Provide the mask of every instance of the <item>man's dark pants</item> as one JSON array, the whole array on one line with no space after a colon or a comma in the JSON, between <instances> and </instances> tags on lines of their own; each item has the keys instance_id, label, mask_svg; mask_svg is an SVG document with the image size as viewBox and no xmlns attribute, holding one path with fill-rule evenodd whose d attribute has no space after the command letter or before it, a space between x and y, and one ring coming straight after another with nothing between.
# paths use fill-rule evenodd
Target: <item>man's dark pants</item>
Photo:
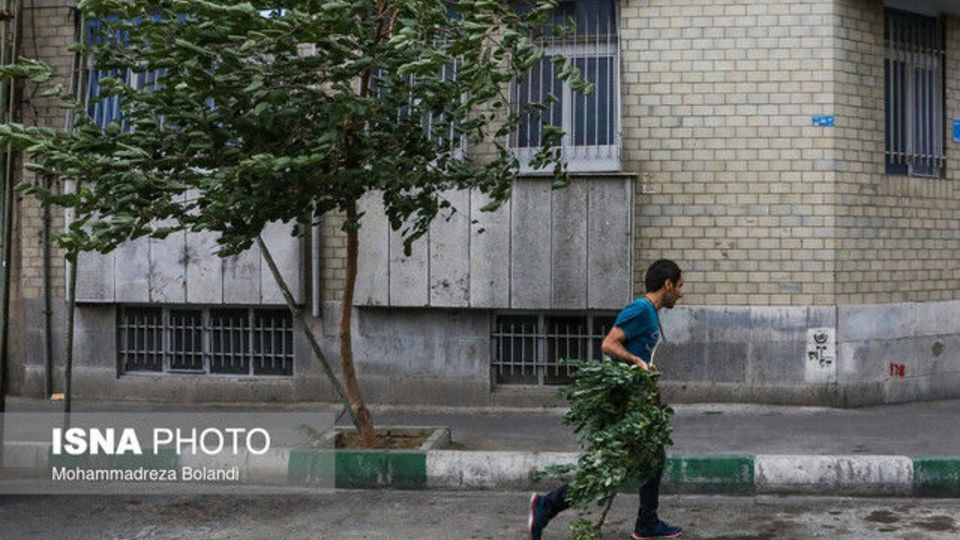
<instances>
[{"instance_id":1,"label":"man's dark pants","mask_svg":"<svg viewBox=\"0 0 960 540\"><path fill-rule=\"evenodd\" d=\"M654 526L659 520L657 513L659 502L659 491L665 460L661 458L661 466L639 489L640 506L635 525L636 529L640 529ZM539 498L547 511L547 515L551 519L564 510L568 509L570 504L566 499L566 494L570 484L566 484Z\"/></svg>"}]
</instances>

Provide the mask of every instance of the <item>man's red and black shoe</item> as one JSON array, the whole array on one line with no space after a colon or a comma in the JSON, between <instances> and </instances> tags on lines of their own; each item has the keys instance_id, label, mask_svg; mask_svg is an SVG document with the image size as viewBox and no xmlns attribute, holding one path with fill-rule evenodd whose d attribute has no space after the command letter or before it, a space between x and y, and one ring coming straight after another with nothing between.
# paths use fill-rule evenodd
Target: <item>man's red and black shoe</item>
<instances>
[{"instance_id":1,"label":"man's red and black shoe","mask_svg":"<svg viewBox=\"0 0 960 540\"><path fill-rule=\"evenodd\" d=\"M645 527L638 527L632 532L631 537L636 540L668 538L672 538L680 536L682 532L682 528L668 524L662 520L651 526Z\"/></svg>"},{"instance_id":2,"label":"man's red and black shoe","mask_svg":"<svg viewBox=\"0 0 960 540\"><path fill-rule=\"evenodd\" d=\"M543 530L551 519L546 508L544 503L540 499L540 495L536 493L532 493L530 499L530 507L528 524L530 536L530 540L541 540Z\"/></svg>"}]
</instances>

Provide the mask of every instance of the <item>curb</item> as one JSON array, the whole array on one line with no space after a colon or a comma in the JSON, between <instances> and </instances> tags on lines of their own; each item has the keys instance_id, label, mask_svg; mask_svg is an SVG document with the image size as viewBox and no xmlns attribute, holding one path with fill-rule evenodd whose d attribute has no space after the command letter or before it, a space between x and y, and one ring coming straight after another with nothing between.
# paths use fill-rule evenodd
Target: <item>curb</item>
<instances>
[{"instance_id":1,"label":"curb","mask_svg":"<svg viewBox=\"0 0 960 540\"><path fill-rule=\"evenodd\" d=\"M112 464L122 466L206 467L238 468L240 480L259 483L348 488L436 489L463 490L548 490L558 486L561 480L542 476L545 466L576 463L577 453L558 452L464 451L442 450L319 450L284 449L273 456L239 455L213 459L207 456L145 455L136 460ZM883 496L960 497L960 456L806 455L674 455L667 458L662 487L664 493L689 494L805 494L848 496ZM91 465L86 456L51 459L48 444L13 444L5 447L4 463L9 467L46 467L50 465ZM622 491L636 491L636 482L625 484Z\"/></svg>"},{"instance_id":2,"label":"curb","mask_svg":"<svg viewBox=\"0 0 960 540\"><path fill-rule=\"evenodd\" d=\"M674 455L667 458L662 487L664 493L689 494L805 494L851 496L885 496L960 497L960 457L950 456L802 455ZM538 472L548 465L575 463L578 453L485 452L439 451L429 452L426 457L427 471L426 487L433 489L477 489L538 490L556 488L560 481L555 479L538 479ZM636 483L623 486L623 491L635 491Z\"/></svg>"}]
</instances>

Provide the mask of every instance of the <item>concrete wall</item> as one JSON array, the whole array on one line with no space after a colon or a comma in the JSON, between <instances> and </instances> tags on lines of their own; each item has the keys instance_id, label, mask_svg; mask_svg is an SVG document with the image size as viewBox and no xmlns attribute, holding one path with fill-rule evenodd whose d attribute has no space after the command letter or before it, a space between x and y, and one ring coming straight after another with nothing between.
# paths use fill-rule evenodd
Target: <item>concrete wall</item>
<instances>
[{"instance_id":1,"label":"concrete wall","mask_svg":"<svg viewBox=\"0 0 960 540\"><path fill-rule=\"evenodd\" d=\"M490 312L482 310L357 308L354 312L353 350L359 379L370 400L382 403L414 403L456 405L487 405L491 399L490 367ZM336 335L340 303L330 302L323 305L324 350L335 360L339 353Z\"/></svg>"},{"instance_id":2,"label":"concrete wall","mask_svg":"<svg viewBox=\"0 0 960 540\"><path fill-rule=\"evenodd\" d=\"M808 334L823 327L834 331L837 322L836 308L829 306L792 307L701 306L697 307L678 307L662 313L662 323L666 340L657 351L655 361L662 373L668 401L720 401L792 404L834 404L837 383L835 353L828 351L824 362L810 358Z\"/></svg>"},{"instance_id":3,"label":"concrete wall","mask_svg":"<svg viewBox=\"0 0 960 540\"><path fill-rule=\"evenodd\" d=\"M871 404L960 397L960 301L844 306L838 306L837 346L838 362L839 405L856 406Z\"/></svg>"},{"instance_id":4,"label":"concrete wall","mask_svg":"<svg viewBox=\"0 0 960 540\"><path fill-rule=\"evenodd\" d=\"M511 199L495 212L480 212L489 200L477 192L463 191L446 195L457 212L437 217L428 234L413 244L411 256L404 256L401 231L391 230L377 194L369 194L360 206L364 214L359 235L360 251L356 298L357 306L507 309L620 309L631 294L631 239L632 177L627 175L576 176L566 189L552 190L550 179L531 177L516 179Z\"/></svg>"},{"instance_id":5,"label":"concrete wall","mask_svg":"<svg viewBox=\"0 0 960 540\"><path fill-rule=\"evenodd\" d=\"M405 310L399 314L383 309L360 309L355 311L353 348L361 387L371 402L462 405L487 405L492 403L490 379L490 313L485 311L449 310ZM317 361L313 359L307 342L299 330L294 333L294 377L286 377L132 373L120 375L117 364L116 308L112 305L78 307L75 334L77 354L74 375L74 392L77 399L114 399L181 402L241 402L336 401L337 397ZM322 338L322 348L339 376L337 329L339 303L325 303L322 319L311 319L311 325ZM40 366L32 366L30 382L23 388L27 394L36 395Z\"/></svg>"},{"instance_id":6,"label":"concrete wall","mask_svg":"<svg viewBox=\"0 0 960 540\"><path fill-rule=\"evenodd\" d=\"M214 233L206 232L200 233L180 231L162 240L143 237L123 244L108 254L93 252L83 253L78 258L77 287L77 301L81 303L137 303L172 304L285 305L283 296L257 245L237 255L223 258L215 254L219 247ZM304 303L304 261L305 237L291 235L294 224L270 223L261 235L296 303Z\"/></svg>"}]
</instances>

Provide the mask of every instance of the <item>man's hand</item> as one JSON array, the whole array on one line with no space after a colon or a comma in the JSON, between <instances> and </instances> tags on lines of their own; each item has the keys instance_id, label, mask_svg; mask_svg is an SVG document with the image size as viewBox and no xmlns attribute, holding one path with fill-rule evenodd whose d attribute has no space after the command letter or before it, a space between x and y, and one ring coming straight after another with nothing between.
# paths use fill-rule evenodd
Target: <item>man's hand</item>
<instances>
[{"instance_id":1,"label":"man's hand","mask_svg":"<svg viewBox=\"0 0 960 540\"><path fill-rule=\"evenodd\" d=\"M634 364L646 371L649 371L649 366L642 359L628 351L624 345L627 339L625 334L620 327L614 326L602 342L601 349L603 353L621 361Z\"/></svg>"}]
</instances>

